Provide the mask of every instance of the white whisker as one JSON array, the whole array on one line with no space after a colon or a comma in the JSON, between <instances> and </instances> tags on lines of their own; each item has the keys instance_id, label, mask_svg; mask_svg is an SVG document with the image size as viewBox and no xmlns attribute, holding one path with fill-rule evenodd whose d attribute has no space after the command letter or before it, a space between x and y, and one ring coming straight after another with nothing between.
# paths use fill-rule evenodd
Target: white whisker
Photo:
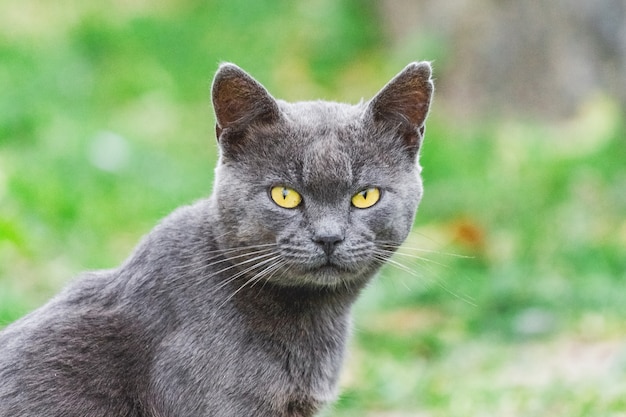
<instances>
[{"instance_id":1,"label":"white whisker","mask_svg":"<svg viewBox=\"0 0 626 417\"><path fill-rule=\"evenodd\" d=\"M260 266L277 259L280 255L276 255L272 252L267 254L261 255L251 259L246 260L238 264L234 264L228 267L214 273L210 276L215 276L233 268L249 263L260 261L238 272L234 275L228 278L215 287L216 291L220 289L232 282L238 278L259 267ZM266 257L270 256L270 258Z\"/></svg>"},{"instance_id":2,"label":"white whisker","mask_svg":"<svg viewBox=\"0 0 626 417\"><path fill-rule=\"evenodd\" d=\"M250 249L263 249L268 248L275 247L275 243L267 243L269 244L264 244L244 246L238 247L219 249L204 252L202 255L215 255L208 258L203 258L196 261L180 265L174 266L173 269L184 269L190 266L194 266L199 265L203 267L209 266L213 264L204 264L207 260L211 260L226 255L243 251Z\"/></svg>"},{"instance_id":3,"label":"white whisker","mask_svg":"<svg viewBox=\"0 0 626 417\"><path fill-rule=\"evenodd\" d=\"M406 250L424 253L429 254L441 255L451 257L465 259L471 259L474 257L451 252L447 252L439 250L428 249L411 246L405 244L392 241L387 241L377 240L376 243L386 248L390 248L396 250Z\"/></svg>"},{"instance_id":4,"label":"white whisker","mask_svg":"<svg viewBox=\"0 0 626 417\"><path fill-rule=\"evenodd\" d=\"M262 270L256 273L250 278L245 281L242 285L229 296L218 306L217 310L221 309L228 302L238 293L245 287L249 284L252 283L264 275L268 270L272 270L276 264L272 264L263 268ZM268 263L273 262L280 258L280 255L276 255L268 259L262 261L250 267L245 270L240 272L226 281L229 283L251 271L264 265Z\"/></svg>"},{"instance_id":5,"label":"white whisker","mask_svg":"<svg viewBox=\"0 0 626 417\"><path fill-rule=\"evenodd\" d=\"M417 260L440 266L444 268L449 268L448 266L435 261L430 260L417 255L407 254L384 249L377 249L375 252L375 256L379 257L388 257L393 254L394 255L404 256L408 258ZM424 280L426 276L419 274L413 269L402 263L396 258L388 258L385 262L394 267L406 273L411 276ZM473 306L477 305L470 299L468 297L462 296L451 289L446 285L437 279L429 279L428 281L432 282L454 297L464 301ZM422 265L431 271L430 272L434 273L433 269L426 265Z\"/></svg>"}]
</instances>

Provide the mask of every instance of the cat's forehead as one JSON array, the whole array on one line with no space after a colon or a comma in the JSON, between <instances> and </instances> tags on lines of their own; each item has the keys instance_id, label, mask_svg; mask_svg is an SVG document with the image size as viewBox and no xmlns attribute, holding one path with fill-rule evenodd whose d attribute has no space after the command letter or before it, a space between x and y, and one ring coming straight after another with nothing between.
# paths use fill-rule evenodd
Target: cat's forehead
<instances>
[{"instance_id":1,"label":"cat's forehead","mask_svg":"<svg viewBox=\"0 0 626 417\"><path fill-rule=\"evenodd\" d=\"M353 106L339 103L319 102L305 102L303 103L287 104L284 108L287 127L290 132L284 145L291 148L291 153L297 159L300 170L300 178L304 186L341 190L353 189L362 179L364 171L374 172L382 149L364 125L362 105Z\"/></svg>"},{"instance_id":2,"label":"cat's forehead","mask_svg":"<svg viewBox=\"0 0 626 417\"><path fill-rule=\"evenodd\" d=\"M366 145L363 140L356 136L362 136L362 109L358 106L353 106L340 103L319 101L315 102L303 102L287 104L282 108L287 120L287 125L295 144L298 148L303 164L304 170L311 173L315 171L332 172L341 172L342 176L350 176L349 169L353 161L351 156L357 149Z\"/></svg>"},{"instance_id":3,"label":"cat's forehead","mask_svg":"<svg viewBox=\"0 0 626 417\"><path fill-rule=\"evenodd\" d=\"M324 136L320 136L313 138L302 154L302 170L301 177L304 185L313 188L322 187L340 190L346 189L352 186L354 179L355 162L335 131L327 131Z\"/></svg>"},{"instance_id":4,"label":"cat's forehead","mask_svg":"<svg viewBox=\"0 0 626 417\"><path fill-rule=\"evenodd\" d=\"M353 192L358 188L389 180L397 170L410 170L410 167L404 167L405 152L398 152L389 144L395 141L373 132L363 116L363 106L324 102L312 102L290 103L280 102L283 119L278 124L266 125L254 130L249 141L245 160L256 167L247 171L260 174L274 182L284 182L288 185L318 191L323 188L325 196L329 190L334 190L338 193Z\"/></svg>"}]
</instances>

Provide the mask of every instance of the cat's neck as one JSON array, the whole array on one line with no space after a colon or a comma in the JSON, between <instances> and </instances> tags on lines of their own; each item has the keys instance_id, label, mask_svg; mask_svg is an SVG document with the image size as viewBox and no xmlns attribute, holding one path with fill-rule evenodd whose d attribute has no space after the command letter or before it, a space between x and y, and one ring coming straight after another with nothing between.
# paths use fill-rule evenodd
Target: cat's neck
<instances>
[{"instance_id":1,"label":"cat's neck","mask_svg":"<svg viewBox=\"0 0 626 417\"><path fill-rule=\"evenodd\" d=\"M260 311L275 317L298 317L303 318L312 317L319 318L324 315L330 320L348 315L351 307L359 293L360 288L332 288L292 287L269 284L241 288L233 297L233 303L240 311L258 316Z\"/></svg>"}]
</instances>

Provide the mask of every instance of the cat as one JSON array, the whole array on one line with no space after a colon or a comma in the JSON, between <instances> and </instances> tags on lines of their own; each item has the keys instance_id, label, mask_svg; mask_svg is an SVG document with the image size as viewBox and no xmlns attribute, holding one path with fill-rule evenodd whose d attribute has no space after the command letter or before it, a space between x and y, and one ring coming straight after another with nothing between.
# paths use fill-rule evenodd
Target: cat
<instances>
[{"instance_id":1,"label":"cat","mask_svg":"<svg viewBox=\"0 0 626 417\"><path fill-rule=\"evenodd\" d=\"M117 269L84 273L47 304L5 328L0 335L0 417L101 417L171 417L210 416L309 417L334 399L347 337L350 331L351 306L363 288L409 234L423 192L419 155L433 90L430 63L411 63L369 101L354 105L322 101L289 103L273 98L263 86L235 64L222 64L214 77L212 95L220 153L212 196L175 211L144 237L132 255Z\"/></svg>"}]
</instances>

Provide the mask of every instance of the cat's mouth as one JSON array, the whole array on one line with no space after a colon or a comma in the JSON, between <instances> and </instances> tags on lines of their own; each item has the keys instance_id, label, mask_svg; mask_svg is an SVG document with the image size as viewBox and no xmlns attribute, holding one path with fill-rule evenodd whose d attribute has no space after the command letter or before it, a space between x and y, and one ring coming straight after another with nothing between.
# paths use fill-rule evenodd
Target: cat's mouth
<instances>
[{"instance_id":1,"label":"cat's mouth","mask_svg":"<svg viewBox=\"0 0 626 417\"><path fill-rule=\"evenodd\" d=\"M352 274L356 272L359 268L352 267L336 261L329 257L324 260L314 265L310 265L304 268L307 273L323 277L328 277L333 276L338 277L345 274Z\"/></svg>"},{"instance_id":2,"label":"cat's mouth","mask_svg":"<svg viewBox=\"0 0 626 417\"><path fill-rule=\"evenodd\" d=\"M326 263L317 268L319 272L320 271L325 271L344 272L350 272L351 270L343 266L339 265L335 263L329 259L327 259Z\"/></svg>"}]
</instances>

